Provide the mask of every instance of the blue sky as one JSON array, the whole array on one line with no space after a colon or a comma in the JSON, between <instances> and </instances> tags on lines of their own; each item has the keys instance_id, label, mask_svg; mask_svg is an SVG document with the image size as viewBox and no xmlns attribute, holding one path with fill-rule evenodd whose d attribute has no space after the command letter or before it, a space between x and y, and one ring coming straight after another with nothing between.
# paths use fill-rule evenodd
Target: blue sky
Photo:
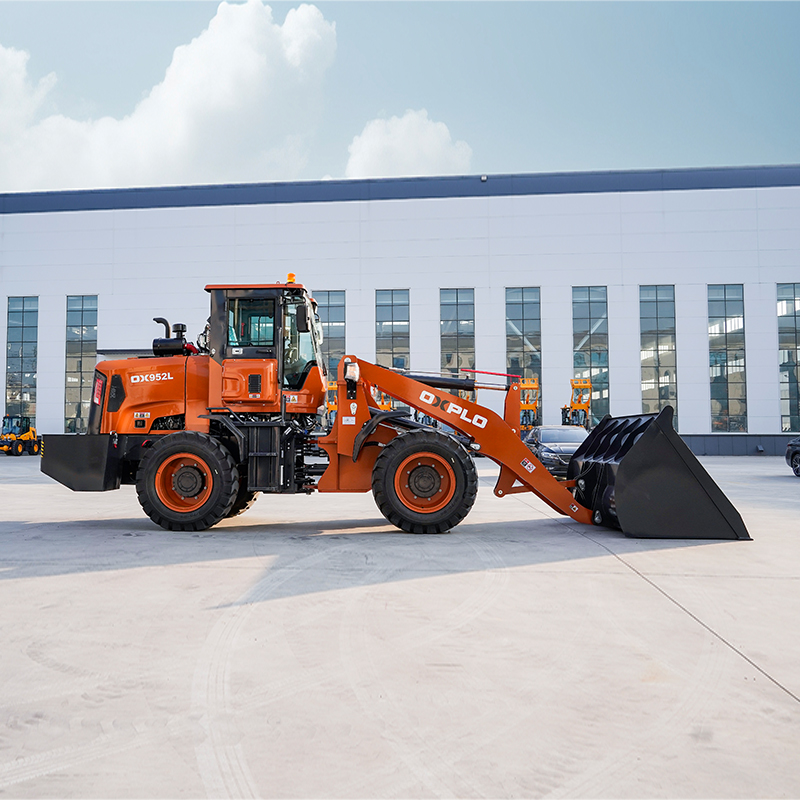
<instances>
[{"instance_id":1,"label":"blue sky","mask_svg":"<svg viewBox=\"0 0 800 800\"><path fill-rule=\"evenodd\" d=\"M297 3L258 3L221 8L217 2L18 2L6 0L0 3L0 191L58 188L417 174L504 173L800 163L800 3L586 2L320 2L299 14ZM184 55L170 67L178 47Z\"/></svg>"}]
</instances>

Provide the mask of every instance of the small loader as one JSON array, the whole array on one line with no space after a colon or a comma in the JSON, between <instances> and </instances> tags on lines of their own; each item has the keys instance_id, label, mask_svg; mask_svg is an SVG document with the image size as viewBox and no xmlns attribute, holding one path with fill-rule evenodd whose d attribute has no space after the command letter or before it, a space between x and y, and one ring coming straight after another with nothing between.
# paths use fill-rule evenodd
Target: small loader
<instances>
[{"instance_id":1,"label":"small loader","mask_svg":"<svg viewBox=\"0 0 800 800\"><path fill-rule=\"evenodd\" d=\"M0 451L8 455L18 456L28 453L32 455L39 455L41 440L37 435L36 429L31 423L30 417L17 415L6 415L3 419L0 435Z\"/></svg>"},{"instance_id":2,"label":"small loader","mask_svg":"<svg viewBox=\"0 0 800 800\"><path fill-rule=\"evenodd\" d=\"M452 529L467 516L476 498L478 482L473 455L480 453L500 465L495 495L533 492L552 508L578 522L616 527L630 536L713 539L750 539L741 517L672 428L670 414L609 418L597 426L574 456L566 482L551 476L520 438L520 383L482 384L479 379L395 372L349 354L341 358L336 379L336 416L331 422L327 414L328 378L321 353L322 331L312 296L290 275L286 283L259 285L209 285L211 317L195 346L185 341L185 325L165 326L165 337L153 340L153 356L102 362L96 366L87 434L44 435L41 470L74 491L106 491L133 484L144 512L165 530L204 530L249 508L259 493L371 492L381 513L395 526L410 533L439 533ZM503 417L466 397L480 388L505 392ZM396 399L396 408L376 400L382 396ZM417 420L427 418L440 423L438 429Z\"/></svg>"}]
</instances>

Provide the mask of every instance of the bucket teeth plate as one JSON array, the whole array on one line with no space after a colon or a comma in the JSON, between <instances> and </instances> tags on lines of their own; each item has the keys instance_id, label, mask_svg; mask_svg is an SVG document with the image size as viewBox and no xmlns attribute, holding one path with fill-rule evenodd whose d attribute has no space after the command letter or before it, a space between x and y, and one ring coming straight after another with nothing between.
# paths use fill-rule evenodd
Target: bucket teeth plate
<instances>
[{"instance_id":1,"label":"bucket teeth plate","mask_svg":"<svg viewBox=\"0 0 800 800\"><path fill-rule=\"evenodd\" d=\"M673 408L668 406L658 414L604 418L573 455L568 470L568 479L576 481L575 497L578 502L593 510L595 523L621 529L626 536L644 538L706 539L751 539L741 516L673 428Z\"/></svg>"}]
</instances>

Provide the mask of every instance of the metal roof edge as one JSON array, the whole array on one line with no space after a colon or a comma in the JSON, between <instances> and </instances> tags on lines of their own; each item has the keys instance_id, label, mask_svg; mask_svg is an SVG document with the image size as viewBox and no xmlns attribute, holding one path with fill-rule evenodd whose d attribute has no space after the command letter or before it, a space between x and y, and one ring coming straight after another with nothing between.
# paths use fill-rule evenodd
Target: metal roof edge
<instances>
[{"instance_id":1,"label":"metal roof edge","mask_svg":"<svg viewBox=\"0 0 800 800\"><path fill-rule=\"evenodd\" d=\"M767 165L759 166L514 174L330 180L241 184L197 185L0 193L0 214L9 214L241 205L480 197L562 194L695 190L800 186L800 165Z\"/></svg>"}]
</instances>

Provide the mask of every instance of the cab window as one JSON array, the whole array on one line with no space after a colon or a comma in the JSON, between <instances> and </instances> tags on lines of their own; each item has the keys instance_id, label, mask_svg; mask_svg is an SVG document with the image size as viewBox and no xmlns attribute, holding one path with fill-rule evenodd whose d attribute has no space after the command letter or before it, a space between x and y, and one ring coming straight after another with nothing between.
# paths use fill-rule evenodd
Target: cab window
<instances>
[{"instance_id":1,"label":"cab window","mask_svg":"<svg viewBox=\"0 0 800 800\"><path fill-rule=\"evenodd\" d=\"M238 347L272 347L275 343L275 299L233 299L229 301L228 314L228 345Z\"/></svg>"},{"instance_id":2,"label":"cab window","mask_svg":"<svg viewBox=\"0 0 800 800\"><path fill-rule=\"evenodd\" d=\"M314 343L311 332L300 333L297 328L297 304L289 303L286 307L286 311L284 319L284 387L291 389L300 389L311 367L317 364Z\"/></svg>"}]
</instances>

